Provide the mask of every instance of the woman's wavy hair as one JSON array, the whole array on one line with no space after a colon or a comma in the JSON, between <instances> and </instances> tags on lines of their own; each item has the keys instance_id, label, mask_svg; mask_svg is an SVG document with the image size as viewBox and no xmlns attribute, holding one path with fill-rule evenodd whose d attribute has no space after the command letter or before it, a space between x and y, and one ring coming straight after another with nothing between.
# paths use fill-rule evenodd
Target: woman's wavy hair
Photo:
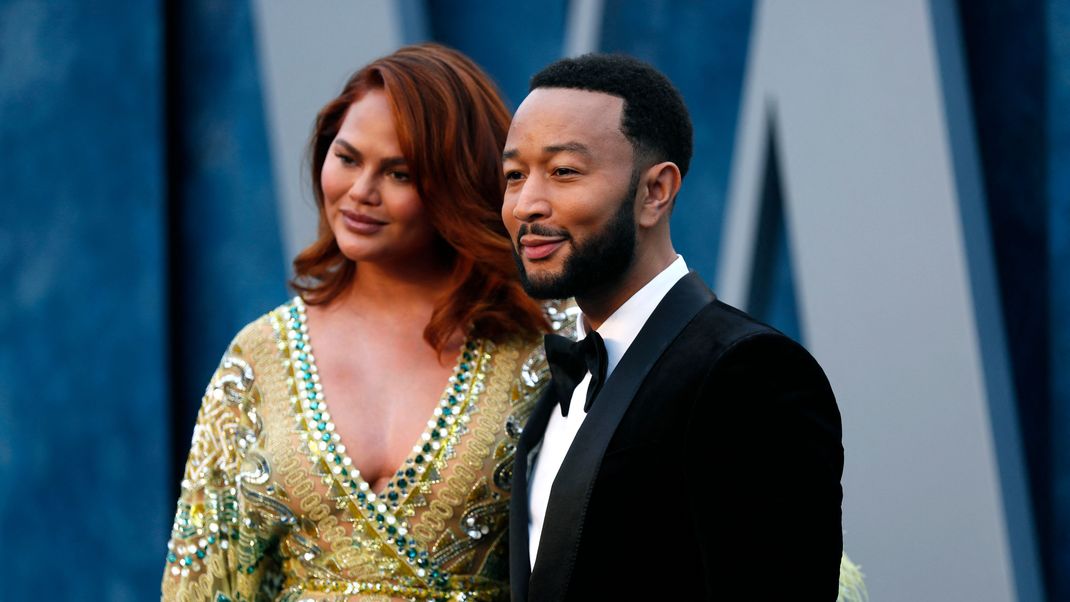
<instances>
[{"instance_id":1,"label":"woman's wavy hair","mask_svg":"<svg viewBox=\"0 0 1070 602\"><path fill-rule=\"evenodd\" d=\"M470 328L469 336L500 341L513 335L542 333L548 327L542 307L522 291L514 261L512 244L500 217L504 187L500 158L511 118L490 78L475 64L459 52L435 43L403 47L389 56L379 58L352 75L339 95L319 111L309 147L312 183L319 214L318 239L295 257L293 286L309 304L325 304L340 295L356 272L355 263L343 255L326 220L320 170L349 107L371 89L382 89L391 101L401 149L419 195L436 230L454 257L448 292L434 310L423 336L441 354L455 330Z\"/></svg>"}]
</instances>

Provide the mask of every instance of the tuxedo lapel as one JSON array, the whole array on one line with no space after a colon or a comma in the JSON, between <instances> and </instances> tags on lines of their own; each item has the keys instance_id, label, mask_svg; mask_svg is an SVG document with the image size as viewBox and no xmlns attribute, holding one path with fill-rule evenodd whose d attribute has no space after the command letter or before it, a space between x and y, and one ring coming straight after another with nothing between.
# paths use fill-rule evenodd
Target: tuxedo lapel
<instances>
[{"instance_id":1,"label":"tuxedo lapel","mask_svg":"<svg viewBox=\"0 0 1070 602\"><path fill-rule=\"evenodd\" d=\"M565 600L589 499L606 448L620 421L650 369L677 336L702 308L714 300L714 296L696 273L692 272L677 282L657 306L606 382L571 445L554 480L548 503L536 561L529 580L526 570L522 576L512 571L511 579L523 578L526 592L519 600ZM518 501L517 472L514 472L512 529L523 528L523 550L511 547L514 568L517 556L522 556L525 569L530 565L527 532L527 484L525 478L522 498ZM537 435L540 439L550 412L546 413ZM518 525L518 504L522 506L522 523ZM516 471L520 469L520 450L518 446ZM514 585L514 596L519 589Z\"/></svg>"},{"instance_id":2,"label":"tuxedo lapel","mask_svg":"<svg viewBox=\"0 0 1070 602\"><path fill-rule=\"evenodd\" d=\"M529 519L528 496L528 481L530 470L529 455L540 443L552 412L557 405L556 401L551 393L553 387L546 387L539 399L521 434L515 453L510 504L509 556L511 591L513 602L526 601L531 566L530 561L528 527Z\"/></svg>"}]
</instances>

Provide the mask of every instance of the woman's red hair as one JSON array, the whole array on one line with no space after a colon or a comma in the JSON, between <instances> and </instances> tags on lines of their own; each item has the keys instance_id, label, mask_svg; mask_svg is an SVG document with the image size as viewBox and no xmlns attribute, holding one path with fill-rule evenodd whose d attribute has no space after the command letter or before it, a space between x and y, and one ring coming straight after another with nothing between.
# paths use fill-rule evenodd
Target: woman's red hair
<instances>
[{"instance_id":1,"label":"woman's red hair","mask_svg":"<svg viewBox=\"0 0 1070 602\"><path fill-rule=\"evenodd\" d=\"M434 227L454 254L449 290L435 309L423 335L430 345L441 353L456 330L471 327L470 336L500 341L517 334L532 334L546 330L547 324L541 306L523 293L518 277L511 243L500 216L504 187L500 158L511 118L490 78L469 59L457 51L432 43L405 47L362 68L349 79L341 93L319 112L310 144L312 184L319 212L319 238L295 258L292 285L309 304L327 304L345 289L357 270L354 262L343 255L326 220L321 175L323 164L349 107L371 89L383 89L392 104L400 145L419 195Z\"/></svg>"}]
</instances>

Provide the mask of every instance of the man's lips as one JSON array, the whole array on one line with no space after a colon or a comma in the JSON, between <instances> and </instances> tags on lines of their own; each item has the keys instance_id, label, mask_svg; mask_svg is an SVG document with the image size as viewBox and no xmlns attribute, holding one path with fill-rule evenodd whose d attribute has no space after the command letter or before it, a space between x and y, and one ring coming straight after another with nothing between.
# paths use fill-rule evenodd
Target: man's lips
<instances>
[{"instance_id":1,"label":"man's lips","mask_svg":"<svg viewBox=\"0 0 1070 602\"><path fill-rule=\"evenodd\" d=\"M523 257L530 260L537 260L547 258L565 243L567 239L560 237L547 237L531 235L525 235L520 238L520 243Z\"/></svg>"}]
</instances>

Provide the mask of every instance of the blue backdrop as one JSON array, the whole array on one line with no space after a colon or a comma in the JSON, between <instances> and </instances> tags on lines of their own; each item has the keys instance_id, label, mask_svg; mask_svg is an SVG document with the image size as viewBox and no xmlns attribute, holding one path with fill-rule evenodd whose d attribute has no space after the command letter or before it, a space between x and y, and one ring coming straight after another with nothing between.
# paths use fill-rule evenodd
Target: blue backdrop
<instances>
[{"instance_id":1,"label":"blue backdrop","mask_svg":"<svg viewBox=\"0 0 1070 602\"><path fill-rule=\"evenodd\" d=\"M157 549L172 511L168 443L171 432L169 417L167 226L164 107L163 22L160 6L151 2L93 7L63 3L7 2L0 5L0 183L4 200L0 236L0 329L0 520L0 599L149 600L161 573Z\"/></svg>"},{"instance_id":2,"label":"blue backdrop","mask_svg":"<svg viewBox=\"0 0 1070 602\"><path fill-rule=\"evenodd\" d=\"M178 479L200 394L228 339L245 323L284 300L286 278L249 2L101 2L91 7L52 1L0 0L0 191L4 196L0 239L0 443L0 599L46 598L69 600L140 600L156 598ZM1056 0L1008 3L958 2L1012 359L1050 599L1070 599L1070 269L1070 45L1070 3ZM600 49L627 52L653 62L676 82L691 109L696 132L695 159L672 221L677 247L709 282L714 278L752 11L748 1L606 0ZM569 1L516 4L431 0L404 2L409 40L434 39L466 51L495 77L512 107L523 98L531 73L560 55ZM777 186L774 153L769 162L761 234L767 275L752 288L764 300L756 313L801 338Z\"/></svg>"},{"instance_id":3,"label":"blue backdrop","mask_svg":"<svg viewBox=\"0 0 1070 602\"><path fill-rule=\"evenodd\" d=\"M1045 156L1040 159L1044 167L1045 197L1047 230L1049 303L1047 309L1050 337L1047 357L1041 358L1050 370L1050 422L1038 425L1035 431L1027 431L1028 436L1049 437L1049 469L1037 477L1037 481L1049 484L1051 495L1049 509L1051 532L1046 560L1052 586L1053 600L1070 598L1070 110L1070 31L1070 2L1051 0L1046 3L1046 23L1044 29L1046 63L1043 76L1046 90L1044 140ZM1036 31L1023 34L1037 36Z\"/></svg>"}]
</instances>

